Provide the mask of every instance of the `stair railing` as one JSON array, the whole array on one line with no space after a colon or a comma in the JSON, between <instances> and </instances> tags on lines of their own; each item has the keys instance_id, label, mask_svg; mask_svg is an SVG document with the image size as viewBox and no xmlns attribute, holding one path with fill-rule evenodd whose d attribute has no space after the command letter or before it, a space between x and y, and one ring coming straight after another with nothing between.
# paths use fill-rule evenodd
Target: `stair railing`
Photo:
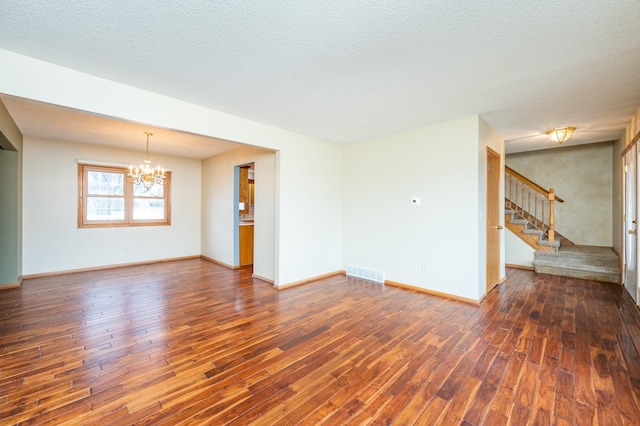
<instances>
[{"instance_id":1,"label":"stair railing","mask_svg":"<svg viewBox=\"0 0 640 426\"><path fill-rule=\"evenodd\" d=\"M548 241L555 241L555 235L554 205L556 201L561 203L565 202L560 197L556 196L553 187L548 190L544 188L505 165L505 197L508 207L530 223L534 227L539 229L547 235Z\"/></svg>"}]
</instances>

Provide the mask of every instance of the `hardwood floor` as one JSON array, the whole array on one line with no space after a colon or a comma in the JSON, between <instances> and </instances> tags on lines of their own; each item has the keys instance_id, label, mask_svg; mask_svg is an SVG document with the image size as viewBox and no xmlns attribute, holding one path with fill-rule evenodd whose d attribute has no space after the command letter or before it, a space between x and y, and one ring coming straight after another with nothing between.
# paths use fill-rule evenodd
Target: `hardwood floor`
<instances>
[{"instance_id":1,"label":"hardwood floor","mask_svg":"<svg viewBox=\"0 0 640 426\"><path fill-rule=\"evenodd\" d=\"M262 281L252 279L249 270L232 271L200 259L27 280L20 289L0 291L0 424L164 424L303 425L412 424L515 425L538 424L640 425L640 316L620 285L508 270L508 281L495 288L479 307L341 276L278 292Z\"/></svg>"}]
</instances>

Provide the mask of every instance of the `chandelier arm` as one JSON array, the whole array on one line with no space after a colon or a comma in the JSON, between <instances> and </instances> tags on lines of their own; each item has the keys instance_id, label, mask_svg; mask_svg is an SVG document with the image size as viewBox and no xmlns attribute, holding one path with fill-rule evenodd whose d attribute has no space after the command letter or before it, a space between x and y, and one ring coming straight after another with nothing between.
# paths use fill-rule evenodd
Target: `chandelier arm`
<instances>
[{"instance_id":1,"label":"chandelier arm","mask_svg":"<svg viewBox=\"0 0 640 426\"><path fill-rule=\"evenodd\" d=\"M147 192L154 184L162 185L166 182L165 169L158 166L156 169L152 168L149 153L149 136L154 134L150 132L143 132L147 135L146 146L146 160L138 167L134 171L133 166L130 165L127 177L127 181L137 185L142 185Z\"/></svg>"}]
</instances>

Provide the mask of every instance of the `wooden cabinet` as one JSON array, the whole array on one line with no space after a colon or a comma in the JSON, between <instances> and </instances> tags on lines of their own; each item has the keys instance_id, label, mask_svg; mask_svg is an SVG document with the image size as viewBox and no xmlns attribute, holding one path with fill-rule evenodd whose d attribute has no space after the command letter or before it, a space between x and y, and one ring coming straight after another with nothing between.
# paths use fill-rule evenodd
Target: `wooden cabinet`
<instances>
[{"instance_id":1,"label":"wooden cabinet","mask_svg":"<svg viewBox=\"0 0 640 426\"><path fill-rule=\"evenodd\" d=\"M254 235L254 225L240 225L239 228L239 258L240 266L249 265L253 264L253 257Z\"/></svg>"}]
</instances>

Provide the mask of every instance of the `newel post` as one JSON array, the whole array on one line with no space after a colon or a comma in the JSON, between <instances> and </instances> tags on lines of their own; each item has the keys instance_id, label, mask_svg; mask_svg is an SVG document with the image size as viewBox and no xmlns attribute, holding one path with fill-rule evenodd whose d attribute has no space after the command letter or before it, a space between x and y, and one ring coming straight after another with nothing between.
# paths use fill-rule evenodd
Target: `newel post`
<instances>
[{"instance_id":1,"label":"newel post","mask_svg":"<svg viewBox=\"0 0 640 426\"><path fill-rule=\"evenodd\" d=\"M550 242L554 241L555 236L554 223L554 203L555 197L554 190L552 187L549 191L548 200L549 198L549 222L548 239Z\"/></svg>"}]
</instances>

